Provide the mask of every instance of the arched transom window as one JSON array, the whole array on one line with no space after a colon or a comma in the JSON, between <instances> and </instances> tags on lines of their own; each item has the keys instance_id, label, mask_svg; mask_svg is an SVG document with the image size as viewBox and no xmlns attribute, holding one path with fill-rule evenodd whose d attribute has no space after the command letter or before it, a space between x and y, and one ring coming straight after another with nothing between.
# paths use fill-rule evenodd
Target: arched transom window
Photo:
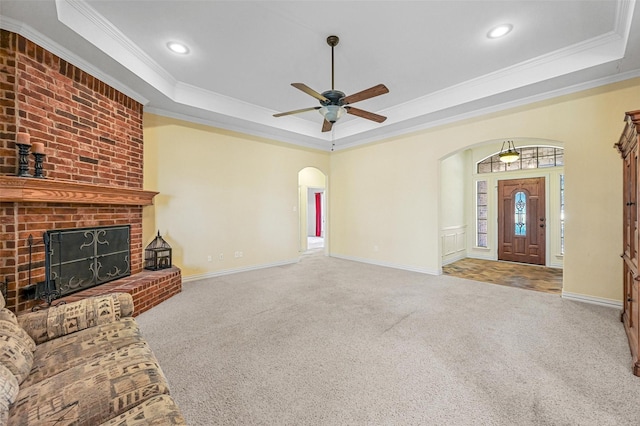
<instances>
[{"instance_id":1,"label":"arched transom window","mask_svg":"<svg viewBox=\"0 0 640 426\"><path fill-rule=\"evenodd\" d=\"M516 161L512 163L504 163L499 160L499 152L477 163L477 174L485 173L500 172L520 170L562 166L564 165L564 150L560 148L541 146L533 147L516 148L520 154L520 158Z\"/></svg>"}]
</instances>

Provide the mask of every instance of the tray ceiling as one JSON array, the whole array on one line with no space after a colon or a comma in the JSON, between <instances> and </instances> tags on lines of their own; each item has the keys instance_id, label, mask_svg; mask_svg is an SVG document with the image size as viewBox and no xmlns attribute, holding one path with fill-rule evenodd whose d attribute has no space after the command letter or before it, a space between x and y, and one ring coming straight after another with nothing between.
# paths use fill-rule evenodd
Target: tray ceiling
<instances>
[{"instance_id":1,"label":"tray ceiling","mask_svg":"<svg viewBox=\"0 0 640 426\"><path fill-rule=\"evenodd\" d=\"M640 76L640 10L633 1L311 1L119 1L73 0L21 1L3 0L0 6L0 27L19 33L91 73L144 104L147 111L320 149L344 148L612 82ZM316 100L289 85L299 81L320 92L331 89L331 50L324 40L333 33L341 38L335 49L335 89L351 94L383 82L391 93L358 103L357 107L389 117L382 125L350 116L340 119L329 133L321 133L322 117L315 111L274 119L274 113L319 105ZM490 39L485 35L494 25L512 23L513 31L501 39ZM189 55L177 55L166 48L168 41L179 41L190 47Z\"/></svg>"}]
</instances>

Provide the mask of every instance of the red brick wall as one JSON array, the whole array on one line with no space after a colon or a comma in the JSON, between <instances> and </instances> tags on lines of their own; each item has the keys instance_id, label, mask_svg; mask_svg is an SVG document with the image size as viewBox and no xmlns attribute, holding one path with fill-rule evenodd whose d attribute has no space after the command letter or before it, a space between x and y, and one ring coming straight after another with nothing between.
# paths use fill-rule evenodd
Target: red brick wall
<instances>
[{"instance_id":1,"label":"red brick wall","mask_svg":"<svg viewBox=\"0 0 640 426\"><path fill-rule=\"evenodd\" d=\"M19 131L29 131L32 141L44 142L47 159L44 166L45 175L53 179L143 189L142 165L143 161L143 142L142 105L72 65L16 34L9 33L7 40L15 53L15 107ZM2 170L13 174L15 170Z\"/></svg>"},{"instance_id":2,"label":"red brick wall","mask_svg":"<svg viewBox=\"0 0 640 426\"><path fill-rule=\"evenodd\" d=\"M0 173L4 174L15 173L17 169L17 161L15 145L14 145L16 129L16 107L15 102L16 92L15 88L16 78L16 69L15 52L10 47L10 37L12 33L6 31L0 30Z\"/></svg>"},{"instance_id":3,"label":"red brick wall","mask_svg":"<svg viewBox=\"0 0 640 426\"><path fill-rule=\"evenodd\" d=\"M15 143L16 132L29 132L32 142L44 142L46 155L44 169L46 178L58 181L70 181L136 189L143 189L143 146L142 105L21 36L4 30L0 30L0 164L0 175L15 176L17 171L17 151ZM142 272L142 207L132 206L0 202L0 280L8 280L7 306L15 311L27 310L33 303L20 299L19 289L29 284L29 235L33 236L31 283L44 280L44 250L42 235L45 230L97 226L131 224L132 274ZM33 159L29 168L33 174Z\"/></svg>"}]
</instances>

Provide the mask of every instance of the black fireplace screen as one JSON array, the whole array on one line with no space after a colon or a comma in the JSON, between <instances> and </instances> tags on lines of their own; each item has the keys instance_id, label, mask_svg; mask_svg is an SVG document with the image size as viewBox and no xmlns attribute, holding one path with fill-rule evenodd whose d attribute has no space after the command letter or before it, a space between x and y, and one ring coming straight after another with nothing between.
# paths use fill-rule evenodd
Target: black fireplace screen
<instances>
[{"instance_id":1,"label":"black fireplace screen","mask_svg":"<svg viewBox=\"0 0 640 426\"><path fill-rule=\"evenodd\" d=\"M48 254L46 265L46 271L51 286L58 292L60 297L126 276L130 275L130 225L118 226L46 231L44 238Z\"/></svg>"}]
</instances>

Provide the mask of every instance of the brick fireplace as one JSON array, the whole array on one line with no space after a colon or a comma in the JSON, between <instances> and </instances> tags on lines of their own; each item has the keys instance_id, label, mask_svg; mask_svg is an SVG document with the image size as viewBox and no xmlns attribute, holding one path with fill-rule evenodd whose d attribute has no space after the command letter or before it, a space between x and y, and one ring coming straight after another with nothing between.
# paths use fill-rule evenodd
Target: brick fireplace
<instances>
[{"instance_id":1,"label":"brick fireplace","mask_svg":"<svg viewBox=\"0 0 640 426\"><path fill-rule=\"evenodd\" d=\"M131 276L70 296L76 298L107 291L126 291L133 294L137 314L181 291L180 271L176 267L154 272L143 271L142 206L150 205L156 193L143 190L143 150L142 105L83 71L16 33L0 29L0 280L7 283L7 306L16 313L26 310L41 302L23 298L25 287L45 280L45 256L43 233L49 230L120 225L130 225L131 259ZM29 132L32 142L41 142L45 145L44 179L17 177L18 157L15 143L18 132ZM29 168L33 170L32 157Z\"/></svg>"}]
</instances>

